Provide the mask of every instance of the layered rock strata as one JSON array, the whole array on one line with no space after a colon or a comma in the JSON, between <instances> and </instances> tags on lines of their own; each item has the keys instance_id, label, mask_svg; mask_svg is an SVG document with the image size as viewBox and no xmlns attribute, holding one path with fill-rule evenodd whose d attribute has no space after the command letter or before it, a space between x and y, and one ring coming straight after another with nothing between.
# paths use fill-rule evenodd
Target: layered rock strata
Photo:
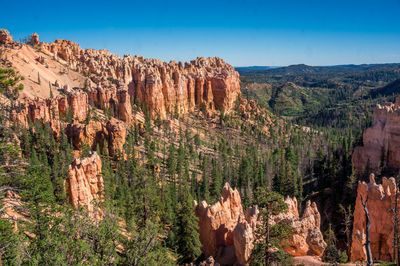
<instances>
[{"instance_id":1,"label":"layered rock strata","mask_svg":"<svg viewBox=\"0 0 400 266\"><path fill-rule=\"evenodd\" d=\"M39 120L50 125L57 138L61 131L65 131L77 150L84 142L94 148L98 144L103 145L103 141L107 139L110 154L114 154L124 146L126 130L137 124L132 107L133 102L145 108L152 117L168 118L168 114L181 115L200 109L209 113L216 109L228 112L233 109L236 100L240 92L239 75L232 67L219 58L198 58L188 63L165 62L154 59L145 59L139 56L126 56L122 58L105 50L83 49L77 44L70 41L60 40L50 43L39 42L39 34L32 34L29 45L12 41L12 37L7 30L0 30L0 45L6 47L3 57L12 63L14 69L26 78L21 82L24 86L19 101L13 104L11 120L27 128L29 121ZM92 119L95 114L98 119Z\"/></svg>"},{"instance_id":2,"label":"layered rock strata","mask_svg":"<svg viewBox=\"0 0 400 266\"><path fill-rule=\"evenodd\" d=\"M208 109L231 110L240 92L239 75L232 67L219 58L200 58L184 64L172 61L168 63L154 59L146 59L142 57L126 55L122 58L105 50L83 49L77 44L67 40L57 40L51 43L40 43L40 47L58 60L66 63L73 70L90 77L96 85L107 80L117 85L118 89L127 90L129 97L146 105L154 117L159 116L165 119L167 112L183 114L193 111L196 106ZM97 88L88 88L89 90Z\"/></svg>"}]
</instances>

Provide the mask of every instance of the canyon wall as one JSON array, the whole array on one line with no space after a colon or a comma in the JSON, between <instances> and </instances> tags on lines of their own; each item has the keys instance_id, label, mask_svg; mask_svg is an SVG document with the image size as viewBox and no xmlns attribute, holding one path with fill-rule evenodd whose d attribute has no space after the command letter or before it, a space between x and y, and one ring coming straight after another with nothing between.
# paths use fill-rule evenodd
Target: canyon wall
<instances>
[{"instance_id":1,"label":"canyon wall","mask_svg":"<svg viewBox=\"0 0 400 266\"><path fill-rule=\"evenodd\" d=\"M89 91L94 91L96 95L95 100L99 100L104 89L99 84L106 81L110 81L117 87L117 91L126 90L125 98L128 103L130 98L145 104L154 117L166 118L167 112L183 114L193 111L196 106L211 110L216 109L228 111L232 109L240 91L239 75L234 68L219 58L200 58L184 64L172 61L168 63L154 59L146 59L142 57L126 55L122 58L105 50L83 49L77 44L67 40L57 40L51 43L38 43L39 48L53 56L57 60L64 62L73 70L90 77L91 84L86 84ZM116 99L114 90L111 98Z\"/></svg>"},{"instance_id":2,"label":"canyon wall","mask_svg":"<svg viewBox=\"0 0 400 266\"><path fill-rule=\"evenodd\" d=\"M400 167L400 100L398 97L395 103L388 103L384 105L380 105L378 104L374 111L373 118L373 125L365 130L363 134L363 146L355 148L352 159L352 162L355 168L358 173L367 173L376 171L383 167L387 169L398 170Z\"/></svg>"},{"instance_id":3,"label":"canyon wall","mask_svg":"<svg viewBox=\"0 0 400 266\"><path fill-rule=\"evenodd\" d=\"M21 81L24 87L17 102L13 103L11 114L11 120L27 128L29 121L39 120L50 125L57 138L63 130L77 150L84 142L95 149L97 144L103 145L105 139L108 143L109 152L112 156L122 149L128 129L142 122L137 120L132 108L134 102L143 106L153 118L168 118L168 114L183 115L196 110L203 110L209 114L216 110L223 110L227 112L232 110L240 93L239 75L234 68L219 58L198 58L188 63L165 62L154 59L148 59L138 56L126 56L122 58L105 50L83 49L73 41L60 40L50 43L39 42L39 34L32 34L29 45L12 41L12 37L7 30L0 30L0 48L3 48L2 58L12 63L14 69L26 79Z\"/></svg>"},{"instance_id":4,"label":"canyon wall","mask_svg":"<svg viewBox=\"0 0 400 266\"><path fill-rule=\"evenodd\" d=\"M254 233L256 229L258 217L258 211L257 207L251 207L244 213L239 193L236 189L232 189L227 182L222 190L220 200L213 205L209 205L204 201L199 204L195 203L196 208L195 211L199 219L199 226L200 240L202 244L202 250L206 256L215 256L217 262L221 264L246 264L250 258L251 252L254 246ZM321 256L326 247L320 228L320 215L315 203L307 202L303 215L299 216L296 199L287 198L285 201L289 208L287 213L283 213L273 217L272 222L274 224L282 221L290 224L294 230L289 239L289 245L284 248L286 252L294 256L314 255Z\"/></svg>"},{"instance_id":5,"label":"canyon wall","mask_svg":"<svg viewBox=\"0 0 400 266\"><path fill-rule=\"evenodd\" d=\"M369 183L363 182L358 182L357 196L354 213L351 253L350 261L366 261L366 253L365 248L366 236L365 232L366 224L366 220L364 210L361 201L361 197L365 201L368 197L367 206L371 223L370 235L371 249L374 260L392 261L393 257L393 234L394 228L393 211L390 209L394 208L395 200L396 186L394 178L388 179L384 177L382 179L382 184L376 184L374 175L371 173Z\"/></svg>"}]
</instances>

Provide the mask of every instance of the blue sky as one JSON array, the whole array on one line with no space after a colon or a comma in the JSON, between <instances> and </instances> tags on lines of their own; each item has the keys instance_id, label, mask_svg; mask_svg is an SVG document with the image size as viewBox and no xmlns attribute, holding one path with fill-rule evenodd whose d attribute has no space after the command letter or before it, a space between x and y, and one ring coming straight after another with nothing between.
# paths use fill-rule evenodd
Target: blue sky
<instances>
[{"instance_id":1,"label":"blue sky","mask_svg":"<svg viewBox=\"0 0 400 266\"><path fill-rule=\"evenodd\" d=\"M268 65L286 65L303 63L311 65L355 64L400 62L400 0L282 0L268 1L250 0L157 1L153 0L131 1L3 1L0 19L0 28L7 28L17 41L35 31L39 34L42 41L50 42L56 39L69 39L79 43L84 48L107 49L116 54L134 54L166 60L187 61L200 56L218 56L235 66Z\"/></svg>"}]
</instances>

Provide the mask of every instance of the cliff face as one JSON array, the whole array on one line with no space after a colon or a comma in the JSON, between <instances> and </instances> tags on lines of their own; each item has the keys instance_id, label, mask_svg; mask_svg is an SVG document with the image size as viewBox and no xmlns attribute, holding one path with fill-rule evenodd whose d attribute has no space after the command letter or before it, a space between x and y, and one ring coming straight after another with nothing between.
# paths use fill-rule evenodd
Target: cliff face
<instances>
[{"instance_id":1,"label":"cliff face","mask_svg":"<svg viewBox=\"0 0 400 266\"><path fill-rule=\"evenodd\" d=\"M254 245L254 235L259 217L257 207L250 208L244 213L242 208L240 195L236 189L234 191L227 182L222 191L220 200L213 205L209 205L204 201L200 204L195 203L196 207L196 214L199 218L199 226L200 240L202 244L202 250L206 256L216 256L216 261L220 263L235 263L244 264L248 262ZM290 245L285 247L285 251L294 256L314 255L321 256L327 245L323 240L322 234L320 230L320 216L315 203L307 202L306 208L302 216L299 217L296 199L287 198L285 201L288 205L289 209L287 213L274 216L271 223L277 223L283 221L290 224L293 228L293 232L289 240Z\"/></svg>"},{"instance_id":2,"label":"cliff face","mask_svg":"<svg viewBox=\"0 0 400 266\"><path fill-rule=\"evenodd\" d=\"M389 179L385 178L382 179L382 184L377 185L373 174L371 174L369 183L359 182L357 192L357 196L354 214L351 253L350 261L366 261L366 254L365 247L366 237L365 233L366 223L365 215L363 207L361 203L361 196L365 202L368 196L367 206L369 213L371 223L370 236L372 256L374 260L393 261L393 232L394 230L393 215L391 208L394 208L396 188L395 180L392 178Z\"/></svg>"},{"instance_id":3,"label":"cliff face","mask_svg":"<svg viewBox=\"0 0 400 266\"><path fill-rule=\"evenodd\" d=\"M288 245L283 249L289 254L293 256L304 256L308 255L321 256L327 246L323 239L323 236L320 230L321 220L320 214L315 203L308 200L302 215L300 216L298 212L297 199L288 197L284 200L289 207L288 213L282 213L274 217L274 223L283 222L288 223L293 229L292 233L288 240Z\"/></svg>"},{"instance_id":4,"label":"cliff face","mask_svg":"<svg viewBox=\"0 0 400 266\"><path fill-rule=\"evenodd\" d=\"M352 162L356 170L360 173L367 171L377 171L381 165L395 170L400 168L400 134L399 136L400 128L400 99L398 98L394 104L390 103L383 105L377 105L374 111L372 127L365 129L363 136L363 146L355 148L352 159Z\"/></svg>"},{"instance_id":5,"label":"cliff face","mask_svg":"<svg viewBox=\"0 0 400 266\"><path fill-rule=\"evenodd\" d=\"M117 92L111 92L112 99L117 100L118 90L126 90L125 99L135 99L147 105L153 117L159 116L165 118L168 110L172 113L184 114L193 111L196 106L208 109L231 110L240 91L239 75L232 67L219 58L200 58L184 64L172 61L168 63L154 59L145 59L139 56L126 56L122 58L105 50L82 49L78 44L64 40L56 40L55 42L38 44L42 50L47 52L58 60L69 65L69 68L82 74L90 76L94 83L94 87L88 86L89 91L94 90L96 94L100 95L104 94L101 86L95 86L103 81L110 81L117 85ZM106 101L108 97L103 97ZM102 104L98 100L98 105Z\"/></svg>"},{"instance_id":6,"label":"cliff face","mask_svg":"<svg viewBox=\"0 0 400 266\"><path fill-rule=\"evenodd\" d=\"M38 34L32 34L30 45L14 42L8 31L0 30L0 45L3 49L2 58L12 63L14 69L26 78L21 82L25 87L11 113L11 120L17 122L23 126L28 126L29 121L39 120L50 125L57 138L63 130L73 142L75 149L79 149L82 144L86 143L95 148L97 144L103 145L103 141L107 139L110 155L114 154L123 147L127 130L138 123L132 109L132 102L143 104L153 117L167 118L167 113L181 115L200 109L210 113L217 109L229 112L233 107L240 92L239 75L232 67L219 58L200 58L184 64L173 62L168 63L154 59L147 59L137 56L126 56L122 58L105 50L82 49L79 45L70 41L60 40L50 43L40 43ZM72 117L73 123L65 122Z\"/></svg>"},{"instance_id":7,"label":"cliff face","mask_svg":"<svg viewBox=\"0 0 400 266\"><path fill-rule=\"evenodd\" d=\"M89 215L93 218L102 216L101 210L95 207L95 202L102 199L103 188L104 186L101 171L102 166L100 158L95 151L89 157L81 159L75 159L69 167L68 177L66 181L67 185L67 189L71 204L75 208L83 207L87 208Z\"/></svg>"}]
</instances>

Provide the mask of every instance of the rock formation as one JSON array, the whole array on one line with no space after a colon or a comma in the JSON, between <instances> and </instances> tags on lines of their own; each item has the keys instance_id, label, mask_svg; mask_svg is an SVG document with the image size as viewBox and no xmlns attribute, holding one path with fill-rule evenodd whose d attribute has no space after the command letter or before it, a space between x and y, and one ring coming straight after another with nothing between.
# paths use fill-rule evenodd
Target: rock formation
<instances>
[{"instance_id":1,"label":"rock formation","mask_svg":"<svg viewBox=\"0 0 400 266\"><path fill-rule=\"evenodd\" d=\"M367 171L377 171L381 167L386 167L397 171L400 167L400 98L397 98L395 103L388 103L384 105L380 105L378 104L374 111L373 118L373 125L365 130L363 136L363 146L355 148L352 159L352 162L356 170L360 173Z\"/></svg>"},{"instance_id":2,"label":"rock formation","mask_svg":"<svg viewBox=\"0 0 400 266\"><path fill-rule=\"evenodd\" d=\"M199 226L200 240L202 244L202 250L206 256L215 256L218 263L229 261L231 263L246 264L250 258L251 252L254 246L254 232L257 225L258 215L258 211L257 207L249 208L244 215L239 193L236 189L232 189L227 182L222 191L220 200L213 205L209 205L204 201L199 204L195 203L196 207L196 214L199 218ZM289 208L287 213L277 215L273 217L272 223L277 223L282 221L290 224L293 228L293 232L289 240L290 245L285 247L285 251L294 256L314 255L321 256L326 247L320 228L320 215L315 203L307 202L303 215L299 217L296 199L287 198L285 201Z\"/></svg>"},{"instance_id":3,"label":"rock formation","mask_svg":"<svg viewBox=\"0 0 400 266\"><path fill-rule=\"evenodd\" d=\"M368 196L367 206L371 222L370 236L372 256L374 260L392 261L393 257L393 233L394 229L392 208L394 207L396 188L396 186L394 178L382 178L382 184L376 185L374 174L371 174L369 183L361 182L358 183L357 196L354 214L351 253L350 261L366 261L365 240L366 240L365 231L366 224L364 211L361 202L361 195L365 201Z\"/></svg>"},{"instance_id":4,"label":"rock formation","mask_svg":"<svg viewBox=\"0 0 400 266\"><path fill-rule=\"evenodd\" d=\"M234 236L233 232L239 220L239 216L243 216L243 209L241 203L241 199L238 191L232 189L228 183L226 183L222 190L220 200L213 205L208 205L207 202L203 201L198 205L196 207L196 214L199 218L199 226L200 240L202 244L202 250L206 256L214 256L217 252L219 247L224 246L233 246L234 244L233 236Z\"/></svg>"},{"instance_id":5,"label":"rock formation","mask_svg":"<svg viewBox=\"0 0 400 266\"><path fill-rule=\"evenodd\" d=\"M288 245L283 249L289 254L293 256L301 256L312 255L321 256L327 246L323 239L323 236L320 230L321 217L317 207L314 202L307 201L304 211L301 217L299 215L297 205L297 199L288 197L285 201L289 208L288 212L277 215L273 219L275 223L282 222L288 223L293 229L292 233L288 240Z\"/></svg>"},{"instance_id":6,"label":"rock formation","mask_svg":"<svg viewBox=\"0 0 400 266\"><path fill-rule=\"evenodd\" d=\"M33 45L36 45L40 43L39 40L39 35L36 33L32 33L31 36L31 40L30 40Z\"/></svg>"},{"instance_id":7,"label":"rock formation","mask_svg":"<svg viewBox=\"0 0 400 266\"><path fill-rule=\"evenodd\" d=\"M233 109L236 100L240 92L239 74L232 67L219 58L198 58L188 63L165 62L154 59L145 59L139 56L126 56L122 58L105 50L83 49L73 41L60 40L50 43L39 42L39 34L32 34L29 44L15 43L7 30L0 30L0 44L8 47L2 56L12 63L15 70L25 77L21 82L25 87L11 113L11 120L27 128L29 121L39 120L50 125L56 137L64 130L72 141L75 149L79 149L83 142L94 148L99 142L102 146L104 140L108 141L109 151L111 155L122 149L128 129L137 124L136 118L132 111L132 103L142 104L152 117L167 118L168 114L183 115L196 109L200 109L210 113L217 109L228 112ZM94 113L97 119L91 123ZM73 122L68 121L72 116Z\"/></svg>"},{"instance_id":8,"label":"rock formation","mask_svg":"<svg viewBox=\"0 0 400 266\"><path fill-rule=\"evenodd\" d=\"M104 186L101 171L102 166L100 157L94 151L89 157L81 159L75 159L69 167L68 177L66 181L67 185L67 189L71 204L75 208L83 207L87 208L89 215L93 218L97 215L102 216L101 211L97 210L95 205L96 201L101 200Z\"/></svg>"},{"instance_id":9,"label":"rock formation","mask_svg":"<svg viewBox=\"0 0 400 266\"><path fill-rule=\"evenodd\" d=\"M8 30L4 29L0 29L0 44L4 44L12 42L12 37L9 32Z\"/></svg>"},{"instance_id":10,"label":"rock formation","mask_svg":"<svg viewBox=\"0 0 400 266\"><path fill-rule=\"evenodd\" d=\"M42 49L68 64L70 68L86 75L90 75L95 84L107 80L117 85L118 89L127 89L129 97L147 105L153 117L159 116L165 118L168 111L172 113L184 114L202 106L207 109L231 110L240 92L239 74L232 67L219 58L199 58L183 65L181 62L177 63L173 61L169 63L154 59L145 59L139 56L126 56L122 58L105 50L83 49L77 44L67 40L57 40L52 43L39 43Z\"/></svg>"}]
</instances>

